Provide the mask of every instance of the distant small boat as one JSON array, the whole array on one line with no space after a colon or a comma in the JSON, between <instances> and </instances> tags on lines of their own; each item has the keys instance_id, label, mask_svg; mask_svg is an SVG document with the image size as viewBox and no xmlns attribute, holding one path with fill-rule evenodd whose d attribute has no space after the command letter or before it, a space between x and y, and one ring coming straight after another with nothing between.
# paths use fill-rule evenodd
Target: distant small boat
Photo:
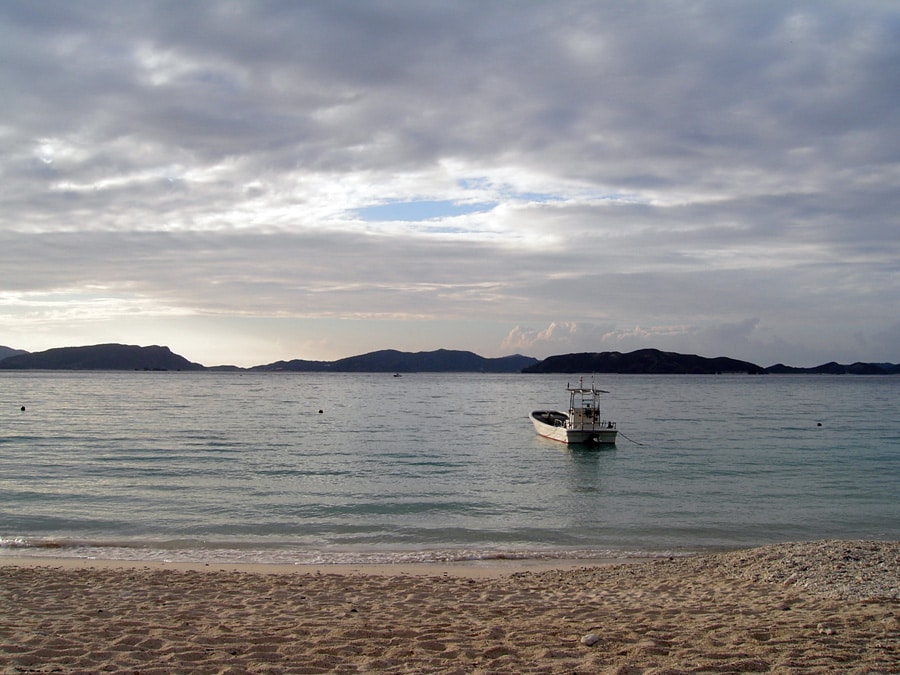
<instances>
[{"instance_id":1,"label":"distant small boat","mask_svg":"<svg viewBox=\"0 0 900 675\"><path fill-rule=\"evenodd\" d=\"M566 386L571 398L568 413L555 410L535 410L529 416L537 433L543 437L569 444L612 444L616 442L617 431L615 422L602 419L599 406L600 395L610 393L593 386L585 387L581 380L578 387Z\"/></svg>"},{"instance_id":2,"label":"distant small boat","mask_svg":"<svg viewBox=\"0 0 900 675\"><path fill-rule=\"evenodd\" d=\"M396 378L402 377L400 373L394 373L393 377Z\"/></svg>"}]
</instances>

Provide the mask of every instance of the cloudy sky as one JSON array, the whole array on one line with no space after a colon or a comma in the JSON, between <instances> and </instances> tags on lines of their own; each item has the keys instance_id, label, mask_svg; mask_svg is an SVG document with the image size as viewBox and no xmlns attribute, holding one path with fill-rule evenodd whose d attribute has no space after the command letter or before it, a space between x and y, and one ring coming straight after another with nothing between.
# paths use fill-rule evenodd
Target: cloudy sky
<instances>
[{"instance_id":1,"label":"cloudy sky","mask_svg":"<svg viewBox=\"0 0 900 675\"><path fill-rule=\"evenodd\" d=\"M553 2L387 0L156 2L5 0L0 5L0 345L29 350L106 342L162 344L201 364L253 365L294 358L330 360L384 348L407 350L462 349L489 356L655 348L745 359L764 365L900 360L900 4L894 0Z\"/></svg>"}]
</instances>

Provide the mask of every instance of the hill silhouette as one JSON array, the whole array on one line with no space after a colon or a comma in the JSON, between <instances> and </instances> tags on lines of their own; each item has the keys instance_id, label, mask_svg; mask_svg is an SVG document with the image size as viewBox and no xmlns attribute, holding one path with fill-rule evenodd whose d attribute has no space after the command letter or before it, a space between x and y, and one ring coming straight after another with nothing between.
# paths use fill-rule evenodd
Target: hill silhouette
<instances>
[{"instance_id":1,"label":"hill silhouette","mask_svg":"<svg viewBox=\"0 0 900 675\"><path fill-rule=\"evenodd\" d=\"M791 367L779 364L765 368L753 363L725 357L708 358L696 355L662 351L657 349L642 349L627 353L616 352L578 353L553 356L523 370L524 373L557 373L564 374L589 373L646 374L717 374L736 373L759 374L832 374L881 375L900 374L900 365L887 363L858 363L843 365L833 362L810 368Z\"/></svg>"},{"instance_id":2,"label":"hill silhouette","mask_svg":"<svg viewBox=\"0 0 900 675\"><path fill-rule=\"evenodd\" d=\"M724 357L708 358L695 355L688 355L654 349L641 349L630 353L612 352L590 353L580 353L552 356L537 364L524 368L523 373L565 373L569 374L583 372L633 374L702 374L735 373L762 374L766 372L764 368L752 363Z\"/></svg>"},{"instance_id":3,"label":"hill silhouette","mask_svg":"<svg viewBox=\"0 0 900 675\"><path fill-rule=\"evenodd\" d=\"M498 358L486 358L468 351L440 349L432 351L411 353L388 349L332 361L289 360L246 368L234 366L206 366L192 362L163 346L145 347L110 343L90 346L58 348L32 353L0 346L0 369L97 370L141 370L299 372L393 372L398 373L427 372L540 373L700 374L736 373L761 374L828 374L883 375L900 374L900 365L889 363L856 363L845 365L832 362L809 368L800 368L778 364L765 368L753 363L725 357L710 358L655 349L643 349L630 352L590 352L556 355L543 360L517 354Z\"/></svg>"},{"instance_id":4,"label":"hill silhouette","mask_svg":"<svg viewBox=\"0 0 900 675\"><path fill-rule=\"evenodd\" d=\"M189 361L183 357L172 352L168 347L156 346L138 346L118 344L103 344L90 346L55 348L41 352L20 354L8 357L0 361L1 369L105 370L203 370L204 366Z\"/></svg>"},{"instance_id":5,"label":"hill silhouette","mask_svg":"<svg viewBox=\"0 0 900 675\"><path fill-rule=\"evenodd\" d=\"M280 362L251 368L258 371L331 372L474 372L497 373L519 373L526 367L538 363L536 358L517 355L495 358L486 358L471 352L440 349L435 351L411 353L394 350L382 350L329 362L296 360Z\"/></svg>"},{"instance_id":6,"label":"hill silhouette","mask_svg":"<svg viewBox=\"0 0 900 675\"><path fill-rule=\"evenodd\" d=\"M845 366L834 361L811 368L800 368L777 364L766 368L766 372L772 374L841 374L868 375L900 374L900 364L882 363L870 363L856 362Z\"/></svg>"},{"instance_id":7,"label":"hill silhouette","mask_svg":"<svg viewBox=\"0 0 900 675\"><path fill-rule=\"evenodd\" d=\"M24 350L13 349L5 346L0 346L0 361L9 357L18 355L27 354L28 352Z\"/></svg>"}]
</instances>

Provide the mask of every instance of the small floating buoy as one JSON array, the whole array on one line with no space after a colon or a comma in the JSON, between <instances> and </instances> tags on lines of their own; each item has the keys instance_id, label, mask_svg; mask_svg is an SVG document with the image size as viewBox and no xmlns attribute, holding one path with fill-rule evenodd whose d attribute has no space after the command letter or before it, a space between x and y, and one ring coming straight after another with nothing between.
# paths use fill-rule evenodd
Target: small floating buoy
<instances>
[{"instance_id":1,"label":"small floating buoy","mask_svg":"<svg viewBox=\"0 0 900 675\"><path fill-rule=\"evenodd\" d=\"M23 413L26 409L26 408L23 404L23 407L22 405L20 409Z\"/></svg>"},{"instance_id":2,"label":"small floating buoy","mask_svg":"<svg viewBox=\"0 0 900 675\"><path fill-rule=\"evenodd\" d=\"M822 423L821 422L817 422L817 426L820 427L822 426Z\"/></svg>"},{"instance_id":3,"label":"small floating buoy","mask_svg":"<svg viewBox=\"0 0 900 675\"><path fill-rule=\"evenodd\" d=\"M323 414L323 410L321 409L319 409L318 412L318 414Z\"/></svg>"}]
</instances>

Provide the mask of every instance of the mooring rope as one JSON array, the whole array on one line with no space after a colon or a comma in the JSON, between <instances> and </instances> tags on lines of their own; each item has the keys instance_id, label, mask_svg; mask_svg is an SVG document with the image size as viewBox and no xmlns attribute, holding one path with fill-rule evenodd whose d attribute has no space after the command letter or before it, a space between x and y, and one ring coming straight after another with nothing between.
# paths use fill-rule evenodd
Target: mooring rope
<instances>
[{"instance_id":1,"label":"mooring rope","mask_svg":"<svg viewBox=\"0 0 900 675\"><path fill-rule=\"evenodd\" d=\"M643 446L644 444L633 439L632 439L623 433L624 432L618 431L618 435L622 437L639 446Z\"/></svg>"}]
</instances>

